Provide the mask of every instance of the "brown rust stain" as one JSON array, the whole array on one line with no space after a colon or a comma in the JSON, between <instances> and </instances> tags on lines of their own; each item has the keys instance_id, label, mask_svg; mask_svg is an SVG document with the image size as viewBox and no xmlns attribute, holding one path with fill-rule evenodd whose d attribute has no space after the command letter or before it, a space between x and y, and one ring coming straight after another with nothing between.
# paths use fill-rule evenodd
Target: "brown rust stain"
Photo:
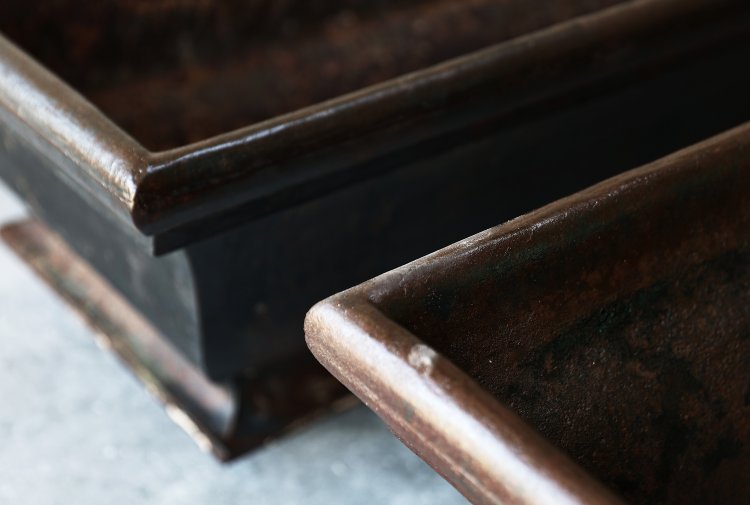
<instances>
[{"instance_id":1,"label":"brown rust stain","mask_svg":"<svg viewBox=\"0 0 750 505\"><path fill-rule=\"evenodd\" d=\"M718 503L729 475L738 472L738 465L750 473L750 408L743 402L750 365L750 253L738 254L730 253L702 264L679 278L666 279L592 313L526 356L500 384L493 384L492 392L584 466L635 503ZM735 496L750 499L750 483L745 478L732 483Z\"/></svg>"}]
</instances>

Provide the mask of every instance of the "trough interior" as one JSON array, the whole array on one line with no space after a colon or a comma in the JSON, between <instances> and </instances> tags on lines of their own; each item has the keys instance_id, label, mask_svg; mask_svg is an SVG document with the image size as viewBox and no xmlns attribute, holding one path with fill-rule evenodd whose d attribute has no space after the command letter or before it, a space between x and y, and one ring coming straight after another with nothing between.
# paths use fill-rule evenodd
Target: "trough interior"
<instances>
[{"instance_id":1,"label":"trough interior","mask_svg":"<svg viewBox=\"0 0 750 505\"><path fill-rule=\"evenodd\" d=\"M391 288L371 296L381 311L445 356L584 467L633 503L703 504L750 503L750 343L750 188L746 159L738 159L683 176L685 181L669 191L656 188L618 197L601 207L526 231L512 238L492 241L479 252L457 254L428 268L411 271Z\"/></svg>"},{"instance_id":2,"label":"trough interior","mask_svg":"<svg viewBox=\"0 0 750 505\"><path fill-rule=\"evenodd\" d=\"M519 0L154 0L111 0L92 2L84 8L75 0L7 0L0 5L0 31L72 85L145 146L155 151L184 145L302 108L466 53L624 0L540 0L531 3Z\"/></svg>"}]
</instances>

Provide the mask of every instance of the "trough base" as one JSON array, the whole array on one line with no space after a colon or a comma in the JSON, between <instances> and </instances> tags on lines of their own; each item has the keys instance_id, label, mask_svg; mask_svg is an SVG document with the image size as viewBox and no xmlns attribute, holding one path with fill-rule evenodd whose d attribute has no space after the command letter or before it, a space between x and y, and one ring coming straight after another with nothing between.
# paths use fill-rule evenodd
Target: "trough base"
<instances>
[{"instance_id":1,"label":"trough base","mask_svg":"<svg viewBox=\"0 0 750 505\"><path fill-rule=\"evenodd\" d=\"M225 384L214 383L170 345L167 340L118 292L87 263L71 250L61 238L40 222L32 219L6 225L0 231L3 240L95 330L96 339L100 347L114 352L164 407L167 414L203 449L226 461L251 450L327 412L343 410L358 402L311 357L305 356L290 360L269 371L249 377L240 377Z\"/></svg>"}]
</instances>

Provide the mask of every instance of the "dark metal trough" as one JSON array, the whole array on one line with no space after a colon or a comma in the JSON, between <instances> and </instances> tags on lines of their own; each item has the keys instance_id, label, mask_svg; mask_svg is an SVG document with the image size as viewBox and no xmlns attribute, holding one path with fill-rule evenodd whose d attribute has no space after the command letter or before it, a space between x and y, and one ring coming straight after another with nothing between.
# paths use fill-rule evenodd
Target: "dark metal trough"
<instances>
[{"instance_id":1,"label":"dark metal trough","mask_svg":"<svg viewBox=\"0 0 750 505\"><path fill-rule=\"evenodd\" d=\"M307 344L323 364L388 423L396 435L475 503L559 504L576 503L732 504L750 502L750 281L750 123L661 160L613 178L385 274L316 305L306 317Z\"/></svg>"}]
</instances>

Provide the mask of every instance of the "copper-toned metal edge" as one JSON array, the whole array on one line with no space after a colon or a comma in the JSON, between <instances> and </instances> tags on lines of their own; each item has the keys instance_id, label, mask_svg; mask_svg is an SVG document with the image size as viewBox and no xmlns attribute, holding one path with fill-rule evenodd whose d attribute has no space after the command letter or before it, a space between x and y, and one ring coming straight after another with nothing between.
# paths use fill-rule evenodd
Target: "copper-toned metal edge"
<instances>
[{"instance_id":1,"label":"copper-toned metal edge","mask_svg":"<svg viewBox=\"0 0 750 505\"><path fill-rule=\"evenodd\" d=\"M473 503L503 503L564 505L569 504L621 504L619 499L549 443L513 413L496 401L451 363L377 310L373 305L356 293L347 293L316 305L308 316L305 326L309 348L324 365L387 422L398 438L429 463ZM453 394L453 388L461 389L462 395ZM451 443L451 450L441 450L448 445L447 440Z\"/></svg>"},{"instance_id":2,"label":"copper-toned metal edge","mask_svg":"<svg viewBox=\"0 0 750 505\"><path fill-rule=\"evenodd\" d=\"M139 180L146 170L150 153L107 118L83 97L0 34L0 110L10 114L33 132L36 145L49 155L61 154L72 161L78 173L66 174L78 184L89 189L96 188L101 195L106 195L118 212L131 212Z\"/></svg>"}]
</instances>

